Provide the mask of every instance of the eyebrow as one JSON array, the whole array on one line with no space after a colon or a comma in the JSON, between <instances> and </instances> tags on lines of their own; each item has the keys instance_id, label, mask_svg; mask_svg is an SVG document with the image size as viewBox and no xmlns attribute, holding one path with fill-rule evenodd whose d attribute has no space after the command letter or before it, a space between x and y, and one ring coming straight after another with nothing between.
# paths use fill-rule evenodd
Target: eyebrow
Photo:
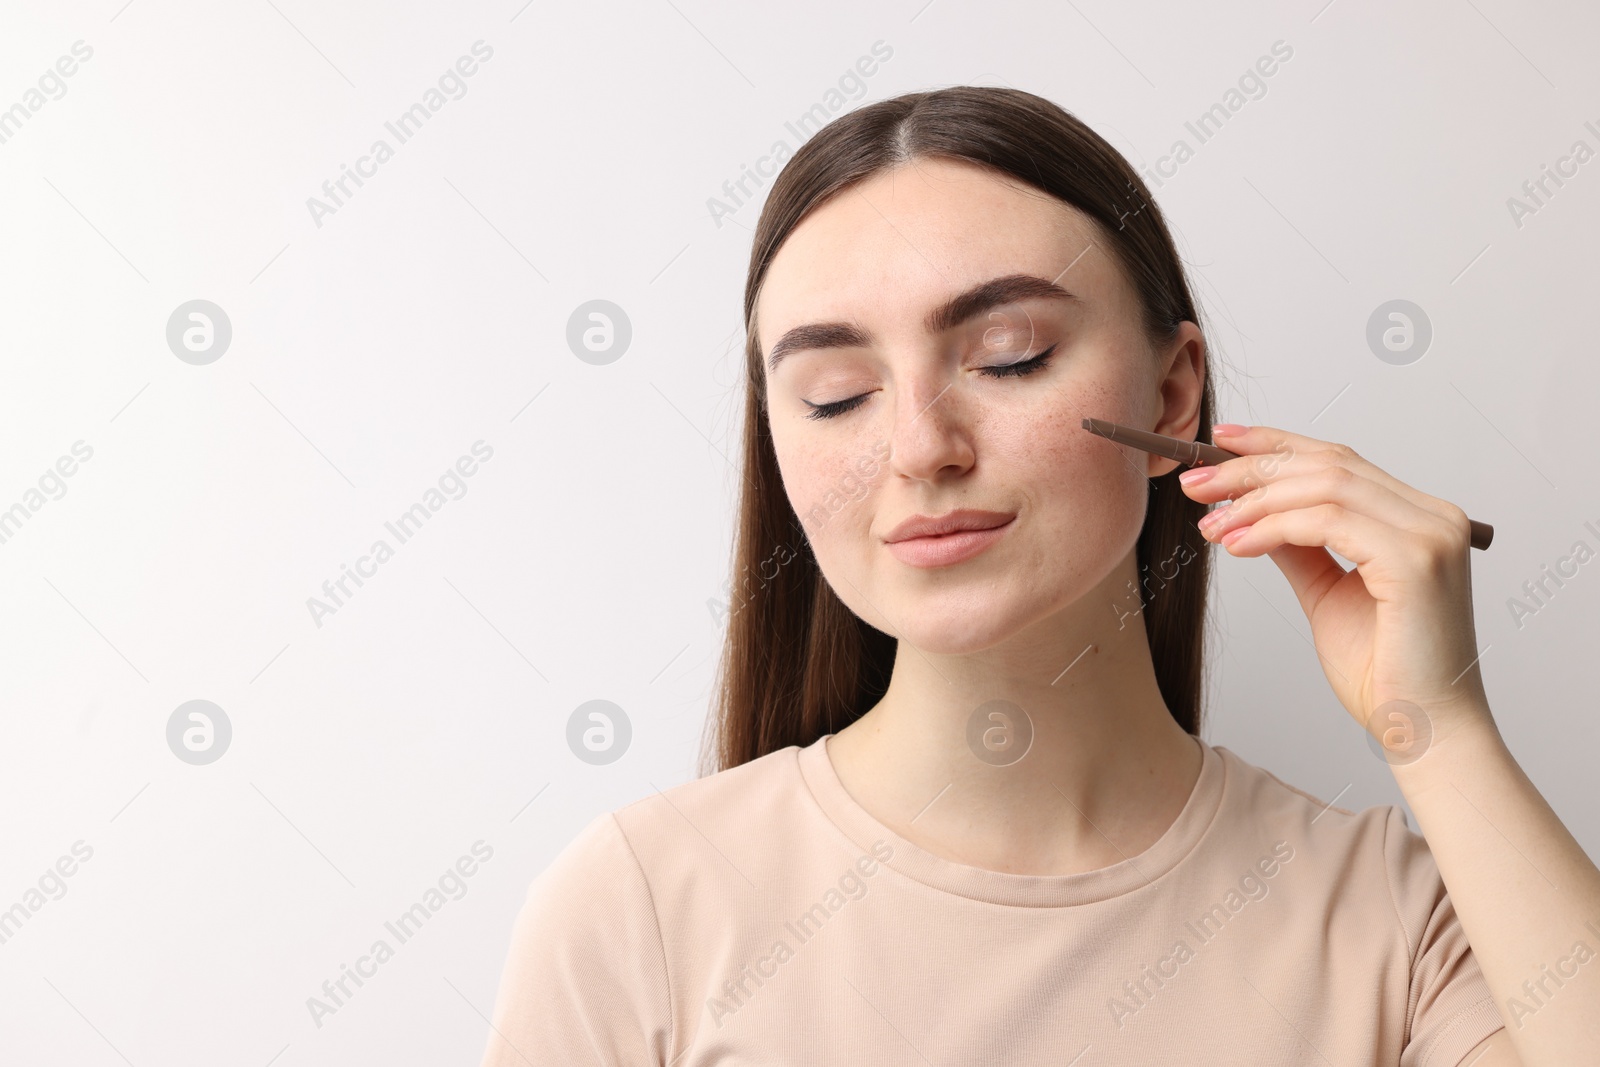
<instances>
[{"instance_id":1,"label":"eyebrow","mask_svg":"<svg viewBox=\"0 0 1600 1067\"><path fill-rule=\"evenodd\" d=\"M925 319L924 328L929 335L945 332L997 306L1029 298L1041 298L1082 302L1082 298L1052 281L1028 274L1012 274L984 282L950 299L933 310ZM806 323L790 329L774 344L768 359L768 374L772 373L786 356L797 351L837 348L869 347L875 343L872 335L851 322Z\"/></svg>"}]
</instances>

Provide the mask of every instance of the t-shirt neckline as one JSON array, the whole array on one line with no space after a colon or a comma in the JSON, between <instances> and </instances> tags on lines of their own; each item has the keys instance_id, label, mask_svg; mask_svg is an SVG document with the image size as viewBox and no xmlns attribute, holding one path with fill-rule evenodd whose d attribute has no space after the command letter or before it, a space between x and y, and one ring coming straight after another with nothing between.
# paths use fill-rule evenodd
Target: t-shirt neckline
<instances>
[{"instance_id":1,"label":"t-shirt neckline","mask_svg":"<svg viewBox=\"0 0 1600 1067\"><path fill-rule=\"evenodd\" d=\"M1112 866L1068 875L1032 875L1001 872L964 865L922 849L881 823L849 794L835 772L825 749L831 733L798 750L797 759L801 775L824 815L863 852L871 852L875 843L886 841L894 853L885 866L937 890L993 904L1032 907L1055 907L1088 904L1127 894L1153 883L1193 852L1220 808L1226 771L1219 751L1192 735L1202 751L1202 766L1191 793L1174 822L1148 849Z\"/></svg>"}]
</instances>

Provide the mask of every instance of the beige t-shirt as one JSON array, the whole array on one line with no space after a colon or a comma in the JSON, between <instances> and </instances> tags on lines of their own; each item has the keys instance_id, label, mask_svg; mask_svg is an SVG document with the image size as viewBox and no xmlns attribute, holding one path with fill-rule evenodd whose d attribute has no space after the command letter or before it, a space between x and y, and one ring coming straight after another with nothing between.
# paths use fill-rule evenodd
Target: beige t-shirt
<instances>
[{"instance_id":1,"label":"beige t-shirt","mask_svg":"<svg viewBox=\"0 0 1600 1067\"><path fill-rule=\"evenodd\" d=\"M851 798L832 770L825 737L665 791L595 818L533 882L512 935L484 1065L559 1064L1026 1065L1305 1064L1457 1067L1470 1049L1503 1025L1429 851L1394 805L1353 812L1324 804L1228 751L1202 742L1202 773L1176 821L1150 849L1113 867L1066 876L1017 875L964 866L921 849L888 829Z\"/></svg>"}]
</instances>

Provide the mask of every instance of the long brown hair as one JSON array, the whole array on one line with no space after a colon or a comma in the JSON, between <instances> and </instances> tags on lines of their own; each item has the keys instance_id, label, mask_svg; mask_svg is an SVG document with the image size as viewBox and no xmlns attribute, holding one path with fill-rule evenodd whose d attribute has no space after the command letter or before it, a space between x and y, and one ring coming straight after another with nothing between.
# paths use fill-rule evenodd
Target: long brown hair
<instances>
[{"instance_id":1,"label":"long brown hair","mask_svg":"<svg viewBox=\"0 0 1600 1067\"><path fill-rule=\"evenodd\" d=\"M744 300L746 378L741 491L733 556L727 633L717 683L713 729L707 733L711 771L728 769L791 745L805 746L852 723L887 691L897 640L865 623L842 603L821 574L798 517L786 498L767 421L765 383L754 308L768 268L784 240L806 215L835 194L881 171L921 158L942 157L984 165L1051 195L1093 218L1140 298L1145 333L1156 346L1171 340L1184 320L1199 323L1197 307L1165 220L1135 169L1105 140L1064 109L1037 95L1010 88L961 86L904 95L862 107L821 128L788 162L770 189L754 235ZM1144 623L1160 692L1173 717L1187 732L1198 735L1202 713L1203 637L1211 544L1194 531L1207 507L1183 495L1174 472L1150 480L1148 508L1137 546ZM1204 376L1199 435L1209 441L1213 412L1212 375Z\"/></svg>"}]
</instances>

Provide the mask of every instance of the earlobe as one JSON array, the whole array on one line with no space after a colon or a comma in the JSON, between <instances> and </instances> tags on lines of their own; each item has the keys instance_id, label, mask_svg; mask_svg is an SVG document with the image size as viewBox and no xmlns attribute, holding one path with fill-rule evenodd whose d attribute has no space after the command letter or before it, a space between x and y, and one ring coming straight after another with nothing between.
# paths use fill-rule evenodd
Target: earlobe
<instances>
[{"instance_id":1,"label":"earlobe","mask_svg":"<svg viewBox=\"0 0 1600 1067\"><path fill-rule=\"evenodd\" d=\"M1151 455L1146 476L1153 480L1169 474L1178 469L1182 465L1175 461L1162 457Z\"/></svg>"}]
</instances>

